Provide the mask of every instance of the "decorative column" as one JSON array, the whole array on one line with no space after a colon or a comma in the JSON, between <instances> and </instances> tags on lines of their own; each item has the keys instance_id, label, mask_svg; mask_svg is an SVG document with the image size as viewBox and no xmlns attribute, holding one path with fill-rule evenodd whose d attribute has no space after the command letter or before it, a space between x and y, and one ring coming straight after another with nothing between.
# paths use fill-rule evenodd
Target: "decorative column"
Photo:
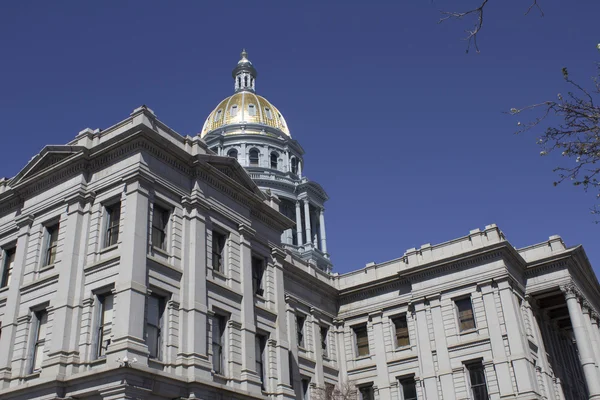
<instances>
[{"instance_id":1,"label":"decorative column","mask_svg":"<svg viewBox=\"0 0 600 400\"><path fill-rule=\"evenodd\" d=\"M311 227L310 212L310 208L309 201L306 197L304 200L303 198L304 204L304 210L306 230L306 244L312 244Z\"/></svg>"},{"instance_id":2,"label":"decorative column","mask_svg":"<svg viewBox=\"0 0 600 400\"><path fill-rule=\"evenodd\" d=\"M596 337L596 341L598 345L599 347L600 345L600 332L599 325L598 320L599 322L600 316L594 311L592 311L591 316L592 331ZM597 349L600 354L600 348L597 348ZM600 364L597 365L600 371ZM600 362L600 359L597 360Z\"/></svg>"},{"instance_id":3,"label":"decorative column","mask_svg":"<svg viewBox=\"0 0 600 400\"><path fill-rule=\"evenodd\" d=\"M296 201L295 206L296 204L296 221L297 241L297 245L301 247L304 243L302 235L302 223L301 212L300 201Z\"/></svg>"},{"instance_id":4,"label":"decorative column","mask_svg":"<svg viewBox=\"0 0 600 400\"><path fill-rule=\"evenodd\" d=\"M548 362L546 347L551 345L551 343L546 344L544 341L544 337L541 328L541 324L535 314L541 314L538 318L543 319L542 311L538 309L536 301L530 296L526 295L525 301L527 302L527 307L531 321L532 335L539 348L541 373L542 372L544 389L545 393L541 393L547 398L551 400L556 400L555 388L551 373L550 374L551 368Z\"/></svg>"},{"instance_id":5,"label":"decorative column","mask_svg":"<svg viewBox=\"0 0 600 400\"><path fill-rule=\"evenodd\" d=\"M325 222L324 213L325 209L322 207L320 210L319 214L320 224L321 247L321 249L323 253L327 253L326 241L326 237Z\"/></svg>"},{"instance_id":6,"label":"decorative column","mask_svg":"<svg viewBox=\"0 0 600 400\"><path fill-rule=\"evenodd\" d=\"M419 299L414 305L417 329L417 346L419 358L420 372L420 376L424 384L425 398L429 400L439 400L437 381L431 346L428 329L426 304L424 299Z\"/></svg>"},{"instance_id":7,"label":"decorative column","mask_svg":"<svg viewBox=\"0 0 600 400\"><path fill-rule=\"evenodd\" d=\"M584 374L589 394L589 400L595 400L600 399L600 381L596 370L591 342L584 324L584 318L582 310L578 300L579 290L572 284L568 284L560 287L565 296L577 347L580 356L579 358Z\"/></svg>"},{"instance_id":8,"label":"decorative column","mask_svg":"<svg viewBox=\"0 0 600 400\"><path fill-rule=\"evenodd\" d=\"M506 354L496 303L496 296L495 289L491 282L480 285L488 328L492 353L492 358L494 362L500 397L514 395L512 384L509 365Z\"/></svg>"},{"instance_id":9,"label":"decorative column","mask_svg":"<svg viewBox=\"0 0 600 400\"><path fill-rule=\"evenodd\" d=\"M591 319L592 308L590 304L585 300L583 302L583 312L584 316L585 324L592 347L594 358L596 365L596 371L598 375L598 379L600 380L600 374L598 368L600 364L600 349L596 334L595 334Z\"/></svg>"},{"instance_id":10,"label":"decorative column","mask_svg":"<svg viewBox=\"0 0 600 400\"><path fill-rule=\"evenodd\" d=\"M453 379L453 373L450 360L449 353L447 346L446 335L443 323L443 321L440 296L430 299L431 313L435 340L438 365L438 373L442 390L443 400L455 400L456 396Z\"/></svg>"}]
</instances>

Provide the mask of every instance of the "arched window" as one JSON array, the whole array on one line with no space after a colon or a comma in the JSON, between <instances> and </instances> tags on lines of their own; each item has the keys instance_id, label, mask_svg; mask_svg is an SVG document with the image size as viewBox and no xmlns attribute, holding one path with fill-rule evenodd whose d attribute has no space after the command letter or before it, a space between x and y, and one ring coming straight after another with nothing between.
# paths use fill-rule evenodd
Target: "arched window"
<instances>
[{"instance_id":1,"label":"arched window","mask_svg":"<svg viewBox=\"0 0 600 400\"><path fill-rule=\"evenodd\" d=\"M256 114L256 109L254 104L249 104L248 107L248 114L251 116L255 116Z\"/></svg>"},{"instance_id":2,"label":"arched window","mask_svg":"<svg viewBox=\"0 0 600 400\"><path fill-rule=\"evenodd\" d=\"M214 118L214 122L216 122L220 120L221 118L222 111L220 108L215 115Z\"/></svg>"},{"instance_id":3,"label":"arched window","mask_svg":"<svg viewBox=\"0 0 600 400\"><path fill-rule=\"evenodd\" d=\"M237 159L238 153L236 149L230 149L227 154L227 156L233 158Z\"/></svg>"},{"instance_id":4,"label":"arched window","mask_svg":"<svg viewBox=\"0 0 600 400\"><path fill-rule=\"evenodd\" d=\"M251 149L249 152L249 160L250 166L258 166L259 164L259 151L256 149Z\"/></svg>"},{"instance_id":5,"label":"arched window","mask_svg":"<svg viewBox=\"0 0 600 400\"><path fill-rule=\"evenodd\" d=\"M237 85L239 89L241 85L241 79L239 76L237 79Z\"/></svg>"},{"instance_id":6,"label":"arched window","mask_svg":"<svg viewBox=\"0 0 600 400\"><path fill-rule=\"evenodd\" d=\"M268 119L272 119L272 113L270 109L269 108L265 108L265 114Z\"/></svg>"},{"instance_id":7,"label":"arched window","mask_svg":"<svg viewBox=\"0 0 600 400\"><path fill-rule=\"evenodd\" d=\"M279 156L277 153L273 152L272 154L271 152L270 160L271 168L276 169L278 169L278 160Z\"/></svg>"},{"instance_id":8,"label":"arched window","mask_svg":"<svg viewBox=\"0 0 600 400\"><path fill-rule=\"evenodd\" d=\"M235 117L237 115L238 107L237 105L233 105L230 110L230 113L231 117Z\"/></svg>"},{"instance_id":9,"label":"arched window","mask_svg":"<svg viewBox=\"0 0 600 400\"><path fill-rule=\"evenodd\" d=\"M244 79L244 86L247 87L248 87L248 76L245 76Z\"/></svg>"},{"instance_id":10,"label":"arched window","mask_svg":"<svg viewBox=\"0 0 600 400\"><path fill-rule=\"evenodd\" d=\"M296 158L294 157L292 157L291 160L291 171L293 174L297 174L298 170L298 162Z\"/></svg>"}]
</instances>

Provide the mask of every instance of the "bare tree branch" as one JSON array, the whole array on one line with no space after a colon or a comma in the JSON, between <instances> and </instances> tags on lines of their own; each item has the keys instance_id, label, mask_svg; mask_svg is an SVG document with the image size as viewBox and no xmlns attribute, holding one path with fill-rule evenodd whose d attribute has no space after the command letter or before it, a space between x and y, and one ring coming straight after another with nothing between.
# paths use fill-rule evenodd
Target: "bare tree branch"
<instances>
[{"instance_id":1,"label":"bare tree branch","mask_svg":"<svg viewBox=\"0 0 600 400\"><path fill-rule=\"evenodd\" d=\"M475 16L474 28L465 30L467 34L465 39L467 42L467 46L466 53L468 53L472 44L478 54L480 52L477 41L477 36L483 27L484 17L484 8L490 0L483 0L479 6L470 10L462 12L440 10L440 12L443 16L437 23L441 23L449 19L462 19L469 16ZM524 15L528 15L533 8L538 9L542 18L544 14L537 0L532 0L532 4L528 8Z\"/></svg>"}]
</instances>

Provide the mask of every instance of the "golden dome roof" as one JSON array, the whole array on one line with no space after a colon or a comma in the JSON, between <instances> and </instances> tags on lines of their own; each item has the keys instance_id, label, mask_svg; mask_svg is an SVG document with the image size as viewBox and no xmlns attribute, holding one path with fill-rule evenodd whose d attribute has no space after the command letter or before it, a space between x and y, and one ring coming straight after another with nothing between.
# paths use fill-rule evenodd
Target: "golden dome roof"
<instances>
[{"instance_id":1,"label":"golden dome roof","mask_svg":"<svg viewBox=\"0 0 600 400\"><path fill-rule=\"evenodd\" d=\"M291 135L284 118L276 107L270 103L267 99L252 92L244 90L236 93L220 102L218 106L210 113L203 126L201 133L202 138L212 131L229 125L242 124L258 124L278 129L290 138Z\"/></svg>"}]
</instances>

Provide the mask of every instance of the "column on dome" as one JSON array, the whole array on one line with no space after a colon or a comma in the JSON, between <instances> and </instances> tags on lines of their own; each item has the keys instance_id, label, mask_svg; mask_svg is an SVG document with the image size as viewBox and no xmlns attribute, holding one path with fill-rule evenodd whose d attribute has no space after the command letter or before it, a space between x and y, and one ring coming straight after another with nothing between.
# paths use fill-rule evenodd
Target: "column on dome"
<instances>
[{"instance_id":1,"label":"column on dome","mask_svg":"<svg viewBox=\"0 0 600 400\"><path fill-rule=\"evenodd\" d=\"M306 236L306 244L311 244L311 225L310 210L310 206L309 201L306 197L304 200L303 198L304 204L304 208Z\"/></svg>"},{"instance_id":2,"label":"column on dome","mask_svg":"<svg viewBox=\"0 0 600 400\"><path fill-rule=\"evenodd\" d=\"M322 206L319 211L320 231L321 249L323 253L327 253L326 240L325 222L324 213L325 210Z\"/></svg>"},{"instance_id":3,"label":"column on dome","mask_svg":"<svg viewBox=\"0 0 600 400\"><path fill-rule=\"evenodd\" d=\"M568 284L560 288L564 293L566 300L572 327L576 342L577 349L580 356L579 360L582 366L590 400L595 400L600 399L600 380L595 365L592 344L585 326L585 321L582 309L578 299L579 291L573 284Z\"/></svg>"},{"instance_id":4,"label":"column on dome","mask_svg":"<svg viewBox=\"0 0 600 400\"><path fill-rule=\"evenodd\" d=\"M296 206L296 219L297 241L297 245L300 246L304 244L302 230L302 219L300 201L297 200L295 204Z\"/></svg>"},{"instance_id":5,"label":"column on dome","mask_svg":"<svg viewBox=\"0 0 600 400\"><path fill-rule=\"evenodd\" d=\"M302 178L302 161L299 159L297 159L297 174L299 178Z\"/></svg>"}]
</instances>

